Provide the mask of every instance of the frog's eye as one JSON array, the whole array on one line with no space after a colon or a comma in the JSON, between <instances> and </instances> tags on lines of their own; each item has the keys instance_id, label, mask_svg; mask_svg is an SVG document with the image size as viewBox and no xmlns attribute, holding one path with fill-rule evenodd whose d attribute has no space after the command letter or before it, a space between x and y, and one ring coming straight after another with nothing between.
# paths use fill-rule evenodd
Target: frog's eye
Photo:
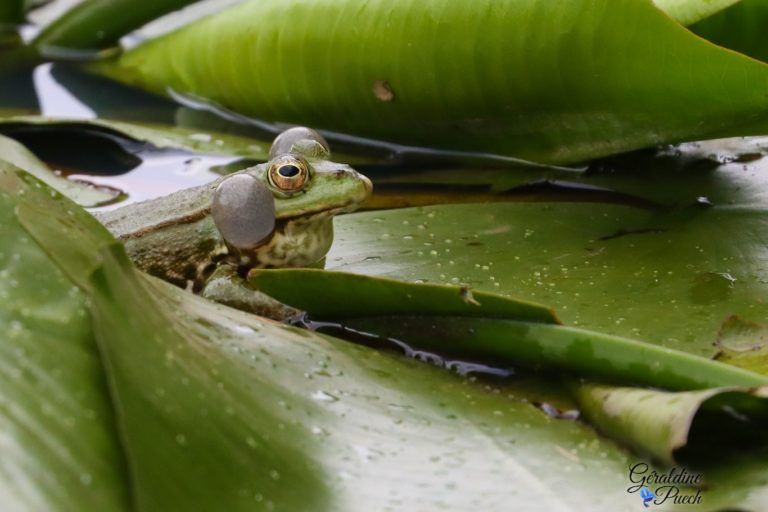
<instances>
[{"instance_id":1,"label":"frog's eye","mask_svg":"<svg viewBox=\"0 0 768 512\"><path fill-rule=\"evenodd\" d=\"M307 163L300 159L289 155L278 158L271 163L268 172L268 179L270 184L280 191L285 193L290 194L300 191L305 187L309 180L309 171Z\"/></svg>"}]
</instances>

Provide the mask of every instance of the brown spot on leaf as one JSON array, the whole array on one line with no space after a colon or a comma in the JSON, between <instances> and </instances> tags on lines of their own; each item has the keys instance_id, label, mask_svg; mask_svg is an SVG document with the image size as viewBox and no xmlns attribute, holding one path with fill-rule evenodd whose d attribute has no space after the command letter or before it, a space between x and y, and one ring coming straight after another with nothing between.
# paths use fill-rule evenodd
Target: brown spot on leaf
<instances>
[{"instance_id":1,"label":"brown spot on leaf","mask_svg":"<svg viewBox=\"0 0 768 512\"><path fill-rule=\"evenodd\" d=\"M755 351L763 349L768 345L768 326L766 325L745 320L737 315L730 315L721 325L715 344L723 352L743 353Z\"/></svg>"},{"instance_id":2,"label":"brown spot on leaf","mask_svg":"<svg viewBox=\"0 0 768 512\"><path fill-rule=\"evenodd\" d=\"M469 287L463 286L460 290L460 296L464 302L470 305L479 306L481 305L473 296L471 289Z\"/></svg>"},{"instance_id":3,"label":"brown spot on leaf","mask_svg":"<svg viewBox=\"0 0 768 512\"><path fill-rule=\"evenodd\" d=\"M394 98L394 93L388 81L384 80L376 80L373 84L373 91L376 98L383 102L391 102Z\"/></svg>"},{"instance_id":4,"label":"brown spot on leaf","mask_svg":"<svg viewBox=\"0 0 768 512\"><path fill-rule=\"evenodd\" d=\"M723 322L714 345L721 350L713 358L719 361L751 370L759 373L768 374L768 325L747 321L733 314Z\"/></svg>"}]
</instances>

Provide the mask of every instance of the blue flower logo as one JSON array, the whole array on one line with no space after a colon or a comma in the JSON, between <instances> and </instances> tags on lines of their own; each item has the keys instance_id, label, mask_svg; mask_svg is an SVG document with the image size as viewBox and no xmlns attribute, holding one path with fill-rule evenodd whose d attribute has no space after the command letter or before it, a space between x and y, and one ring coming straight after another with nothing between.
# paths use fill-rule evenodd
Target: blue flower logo
<instances>
[{"instance_id":1,"label":"blue flower logo","mask_svg":"<svg viewBox=\"0 0 768 512\"><path fill-rule=\"evenodd\" d=\"M655 498L655 494L647 487L643 486L640 491L640 496L643 500L644 507L649 508L650 506L650 502Z\"/></svg>"}]
</instances>

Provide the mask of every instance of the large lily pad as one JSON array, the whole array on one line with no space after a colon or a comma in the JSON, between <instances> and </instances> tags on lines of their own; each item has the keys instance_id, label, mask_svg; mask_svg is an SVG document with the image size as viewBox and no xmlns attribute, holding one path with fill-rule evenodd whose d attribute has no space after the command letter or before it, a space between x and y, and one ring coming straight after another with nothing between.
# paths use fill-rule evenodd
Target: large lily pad
<instances>
[{"instance_id":1,"label":"large lily pad","mask_svg":"<svg viewBox=\"0 0 768 512\"><path fill-rule=\"evenodd\" d=\"M626 455L578 423L556 422L529 405L443 371L322 336L294 330L203 301L183 291L135 273L122 250L94 220L37 181L7 167L1 172L2 210L11 229L2 231L3 245L29 249L22 265L9 266L4 285L40 279L41 286L22 286L6 297L19 307L9 309L9 332L30 330L24 351L16 338L4 336L2 346L11 353L0 412L16 456L3 458L5 493L19 510L67 510L98 502L101 510L229 509L358 510L367 502L416 509L466 510L469 506L504 510L512 500L522 507L546 505L557 510L575 510L588 498L596 510L628 509L634 501L624 490ZM31 383L50 375L62 377L57 393L29 393ZM52 328L57 335L54 353L41 350L39 339ZM617 482L597 498L589 491L608 481ZM562 491L563 479L580 482ZM24 308L25 300L35 305L35 314ZM468 472L478 477L466 482Z\"/></svg>"},{"instance_id":2,"label":"large lily pad","mask_svg":"<svg viewBox=\"0 0 768 512\"><path fill-rule=\"evenodd\" d=\"M519 2L476 1L469 4L437 0L418 2L299 2L252 0L131 50L113 63L98 64L93 68L123 81L163 94L169 90L200 97L238 112L272 121L285 121L417 145L500 153L543 162L573 162L661 143L763 132L768 105L763 90L768 80L768 66L706 42L686 30L653 5L652 0L553 2L538 0Z\"/></svg>"},{"instance_id":3,"label":"large lily pad","mask_svg":"<svg viewBox=\"0 0 768 512\"><path fill-rule=\"evenodd\" d=\"M503 293L553 306L565 324L584 327L600 332L638 339L710 357L715 351L713 344L721 322L734 313L755 320L768 314L763 298L768 294L760 272L764 256L762 211L724 204L712 208L693 206L666 215L633 207L589 204L496 204L436 206L384 212L367 212L338 219L335 242L327 261L330 269L418 281L464 284L477 289ZM713 231L728 233L727 239L710 236Z\"/></svg>"}]
</instances>

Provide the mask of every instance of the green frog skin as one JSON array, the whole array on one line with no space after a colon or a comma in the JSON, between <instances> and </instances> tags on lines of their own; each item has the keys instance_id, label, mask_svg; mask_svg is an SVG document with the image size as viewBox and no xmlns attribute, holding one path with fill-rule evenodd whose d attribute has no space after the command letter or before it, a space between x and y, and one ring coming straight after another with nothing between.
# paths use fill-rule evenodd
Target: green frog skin
<instances>
[{"instance_id":1,"label":"green frog skin","mask_svg":"<svg viewBox=\"0 0 768 512\"><path fill-rule=\"evenodd\" d=\"M100 221L121 241L137 266L144 271L180 286L200 290L216 269L224 265L240 274L252 268L306 267L321 264L333 241L333 216L354 210L371 195L372 185L369 179L348 166L330 161L327 143L318 133L306 128L292 128L280 134L271 146L270 161L221 178L209 184L179 191L164 197L133 204L97 215Z\"/></svg>"}]
</instances>

